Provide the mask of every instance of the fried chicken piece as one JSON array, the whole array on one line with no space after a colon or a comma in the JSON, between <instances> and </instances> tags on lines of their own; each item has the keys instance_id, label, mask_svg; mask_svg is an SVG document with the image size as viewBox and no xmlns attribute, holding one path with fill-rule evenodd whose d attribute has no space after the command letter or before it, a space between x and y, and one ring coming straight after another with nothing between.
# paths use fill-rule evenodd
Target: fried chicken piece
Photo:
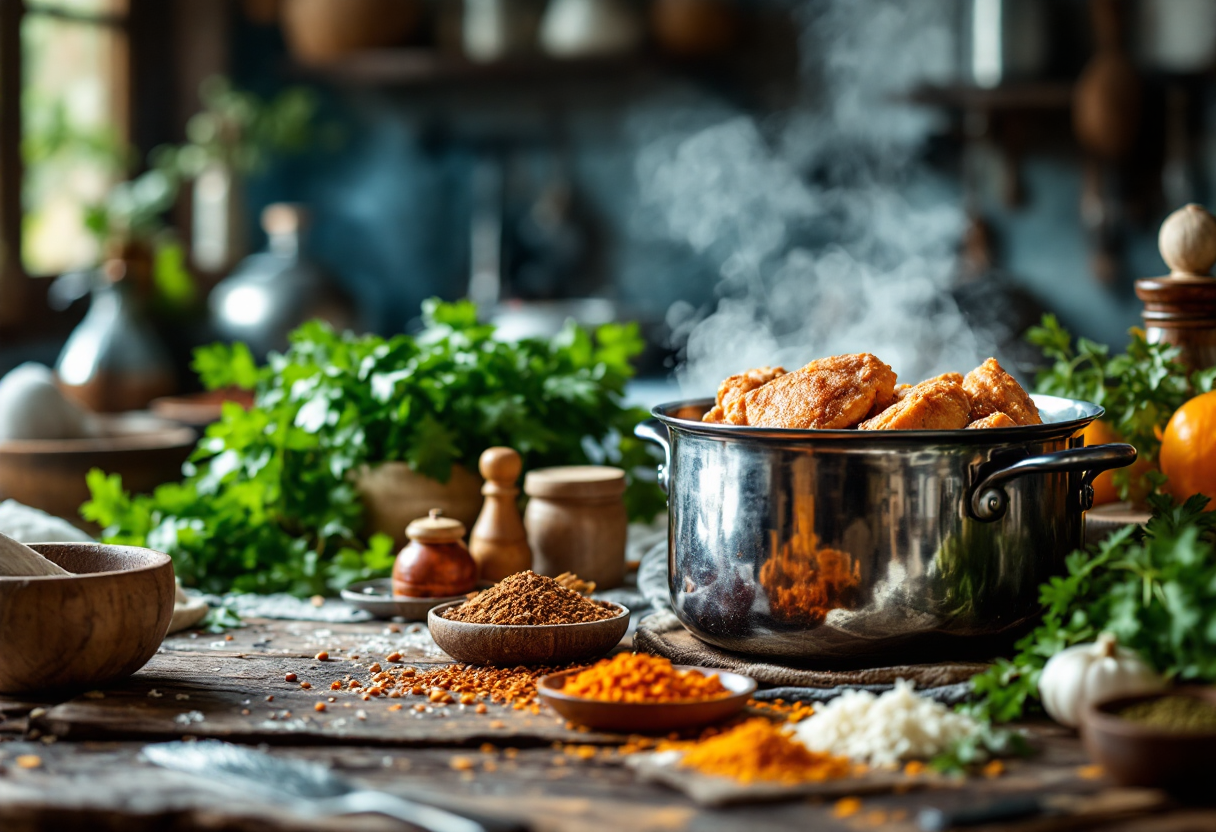
<instances>
[{"instance_id":1,"label":"fried chicken piece","mask_svg":"<svg viewBox=\"0 0 1216 832\"><path fill-rule=\"evenodd\" d=\"M864 419L875 405L887 406L894 400L895 374L889 366L871 354L864 353L819 359L793 372L782 375L732 401L724 408L726 421L734 425L805 429L838 429L851 428Z\"/></svg>"},{"instance_id":2,"label":"fried chicken piece","mask_svg":"<svg viewBox=\"0 0 1216 832\"><path fill-rule=\"evenodd\" d=\"M965 376L963 386L971 398L973 419L979 420L998 412L1003 413L1018 425L1035 425L1043 423L1032 399L1016 380L1004 370L994 358L990 358Z\"/></svg>"},{"instance_id":3,"label":"fried chicken piece","mask_svg":"<svg viewBox=\"0 0 1216 832\"><path fill-rule=\"evenodd\" d=\"M916 384L897 401L878 415L858 425L860 430L952 430L964 428L970 420L970 399L959 381L949 377L956 374L948 374Z\"/></svg>"},{"instance_id":4,"label":"fried chicken piece","mask_svg":"<svg viewBox=\"0 0 1216 832\"><path fill-rule=\"evenodd\" d=\"M762 386L775 378L786 374L785 368L765 366L753 369L741 374L732 375L722 382L717 391L715 406L703 416L702 422L721 423L725 421L725 409L730 403L749 392Z\"/></svg>"},{"instance_id":5,"label":"fried chicken piece","mask_svg":"<svg viewBox=\"0 0 1216 832\"><path fill-rule=\"evenodd\" d=\"M977 419L966 426L967 429L978 429L1001 428L1013 427L1018 426L1016 422L1003 412L996 412L981 419Z\"/></svg>"}]
</instances>

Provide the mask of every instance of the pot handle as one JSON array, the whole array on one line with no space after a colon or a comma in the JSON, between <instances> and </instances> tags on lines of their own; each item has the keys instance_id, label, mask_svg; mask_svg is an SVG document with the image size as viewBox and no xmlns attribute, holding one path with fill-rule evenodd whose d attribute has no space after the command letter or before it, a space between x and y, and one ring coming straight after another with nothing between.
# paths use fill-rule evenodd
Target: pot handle
<instances>
[{"instance_id":1,"label":"pot handle","mask_svg":"<svg viewBox=\"0 0 1216 832\"><path fill-rule=\"evenodd\" d=\"M658 483L664 493L668 493L669 479L669 474L671 463L671 449L669 429L658 418L650 418L639 423L634 429L634 435L643 440L659 445L664 450L665 462L658 467Z\"/></svg>"},{"instance_id":2,"label":"pot handle","mask_svg":"<svg viewBox=\"0 0 1216 832\"><path fill-rule=\"evenodd\" d=\"M1070 449L1024 458L1010 464L1004 464L994 469L982 470L982 479L972 488L969 500L969 507L972 517L983 522L994 522L1004 516L1008 505L1008 494L1002 486L1005 482L1024 475L1043 473L1084 472L1078 506L1083 512L1093 506L1093 479L1103 471L1128 466L1137 459L1137 451L1133 446L1126 444L1105 444Z\"/></svg>"}]
</instances>

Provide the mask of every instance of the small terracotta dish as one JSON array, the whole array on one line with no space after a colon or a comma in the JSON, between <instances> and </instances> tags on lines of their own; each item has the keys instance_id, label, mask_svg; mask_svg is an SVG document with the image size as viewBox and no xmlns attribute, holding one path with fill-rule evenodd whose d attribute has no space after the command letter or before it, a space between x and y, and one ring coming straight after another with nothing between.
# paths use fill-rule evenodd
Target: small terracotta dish
<instances>
[{"instance_id":1,"label":"small terracotta dish","mask_svg":"<svg viewBox=\"0 0 1216 832\"><path fill-rule=\"evenodd\" d=\"M31 544L43 556L74 574L66 576L0 577L0 693L20 693L52 689L96 687L129 675L141 668L158 649L166 633L174 610L175 592L173 564L167 555L144 548L82 543Z\"/></svg>"},{"instance_id":2,"label":"small terracotta dish","mask_svg":"<svg viewBox=\"0 0 1216 832\"><path fill-rule=\"evenodd\" d=\"M1180 796L1203 796L1201 791L1209 791L1206 799L1211 800L1211 789L1216 780L1216 732L1193 733L1171 732L1130 721L1117 715L1126 707L1166 696L1190 696L1216 704L1216 688L1184 687L1161 693L1119 698L1088 707L1083 714L1081 730L1086 750L1120 786L1161 788Z\"/></svg>"},{"instance_id":3,"label":"small terracotta dish","mask_svg":"<svg viewBox=\"0 0 1216 832\"><path fill-rule=\"evenodd\" d=\"M724 720L740 712L757 688L757 683L751 678L718 669L688 666L675 666L679 670L696 670L708 675L716 674L729 693L718 698L667 703L630 703L601 701L576 696L562 692L566 679L580 671L576 669L545 676L538 683L538 693L543 701L567 719L593 729L623 733L665 733L705 725Z\"/></svg>"},{"instance_id":4,"label":"small terracotta dish","mask_svg":"<svg viewBox=\"0 0 1216 832\"><path fill-rule=\"evenodd\" d=\"M399 617L407 621L425 621L430 610L436 606L454 601L463 601L466 596L460 595L432 598L420 598L393 594L390 577L353 583L341 592L341 597L352 606L370 613L377 618L389 619Z\"/></svg>"},{"instance_id":5,"label":"small terracotta dish","mask_svg":"<svg viewBox=\"0 0 1216 832\"><path fill-rule=\"evenodd\" d=\"M629 610L620 604L610 604L620 611L615 617L594 622L554 625L512 625L478 624L448 620L441 615L447 609L462 603L463 599L434 607L428 614L428 626L435 643L455 660L473 665L506 666L548 664L557 664L599 658L616 646L628 630Z\"/></svg>"}]
</instances>

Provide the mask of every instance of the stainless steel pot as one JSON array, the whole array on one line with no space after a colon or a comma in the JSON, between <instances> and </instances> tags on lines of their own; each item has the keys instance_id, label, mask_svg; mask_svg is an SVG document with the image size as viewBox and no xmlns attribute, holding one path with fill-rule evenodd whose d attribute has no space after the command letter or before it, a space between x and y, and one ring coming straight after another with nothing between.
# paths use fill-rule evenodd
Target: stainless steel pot
<instances>
[{"instance_id":1,"label":"stainless steel pot","mask_svg":"<svg viewBox=\"0 0 1216 832\"><path fill-rule=\"evenodd\" d=\"M1039 584L1063 571L1065 556L1083 543L1083 513L1093 502L1092 479L1102 471L1132 464L1137 452L1128 444L1082 447L1081 430L1104 412L1098 405L1058 397L1034 396L1045 424L1002 429L939 431L792 430L725 426L695 421L714 403L707 399L659 405L635 432L666 451L659 482L669 494L669 556L671 601L677 616L693 634L708 642L741 653L815 660L897 653L927 657L979 652L1024 630L1040 615Z\"/></svg>"}]
</instances>

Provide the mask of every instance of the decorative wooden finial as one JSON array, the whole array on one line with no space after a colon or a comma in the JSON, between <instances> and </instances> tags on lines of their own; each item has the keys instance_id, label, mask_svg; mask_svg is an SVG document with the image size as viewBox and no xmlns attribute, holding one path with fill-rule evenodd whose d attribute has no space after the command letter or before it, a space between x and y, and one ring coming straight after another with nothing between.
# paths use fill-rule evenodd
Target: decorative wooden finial
<instances>
[{"instance_id":1,"label":"decorative wooden finial","mask_svg":"<svg viewBox=\"0 0 1216 832\"><path fill-rule=\"evenodd\" d=\"M1158 242L1161 255L1173 275L1209 276L1213 265L1216 264L1216 218L1202 206L1192 203L1173 212L1164 222L1160 230Z\"/></svg>"},{"instance_id":2,"label":"decorative wooden finial","mask_svg":"<svg viewBox=\"0 0 1216 832\"><path fill-rule=\"evenodd\" d=\"M485 499L482 510L472 530L469 545L470 551L479 567L481 580L498 581L508 576L532 568L532 555L517 504L519 490L516 484L522 470L522 461L518 452L508 447L493 447L484 451L479 460L479 470L486 482L482 489Z\"/></svg>"},{"instance_id":3,"label":"decorative wooden finial","mask_svg":"<svg viewBox=\"0 0 1216 832\"><path fill-rule=\"evenodd\" d=\"M1151 343L1165 342L1181 348L1180 360L1190 371L1216 366L1216 280L1209 275L1216 260L1216 218L1202 206L1190 204L1172 213L1164 222L1159 233L1159 249L1172 274L1166 277L1137 280L1135 287L1137 296L1146 304L1143 314L1147 338Z\"/></svg>"}]
</instances>

